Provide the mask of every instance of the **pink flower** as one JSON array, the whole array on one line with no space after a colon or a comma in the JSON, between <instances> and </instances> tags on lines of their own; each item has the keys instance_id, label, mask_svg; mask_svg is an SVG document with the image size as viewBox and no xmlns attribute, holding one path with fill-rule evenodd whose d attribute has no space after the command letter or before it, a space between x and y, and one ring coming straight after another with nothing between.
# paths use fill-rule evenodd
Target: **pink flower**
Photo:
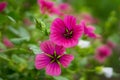
<instances>
[{"instance_id":1,"label":"pink flower","mask_svg":"<svg viewBox=\"0 0 120 80\"><path fill-rule=\"evenodd\" d=\"M62 10L66 10L70 7L69 4L65 3L61 3L59 6L59 9Z\"/></svg>"},{"instance_id":2,"label":"pink flower","mask_svg":"<svg viewBox=\"0 0 120 80\"><path fill-rule=\"evenodd\" d=\"M52 42L50 41L46 41L42 43L41 43L40 47L43 52L41 54L37 54L35 58L35 65L36 69L39 69L46 68L46 74L53 76L59 76L61 74L61 70L60 65L61 65L66 68L74 58L74 56L69 54L64 54L65 48L61 46L56 45Z\"/></svg>"},{"instance_id":3,"label":"pink flower","mask_svg":"<svg viewBox=\"0 0 120 80\"><path fill-rule=\"evenodd\" d=\"M84 28L84 34L89 37L91 38L95 38L100 37L98 35L94 33L95 29L95 27L91 26L86 26L86 25L85 21L81 21L81 26L85 27Z\"/></svg>"},{"instance_id":4,"label":"pink flower","mask_svg":"<svg viewBox=\"0 0 120 80\"><path fill-rule=\"evenodd\" d=\"M9 48L15 47L14 46L14 44L6 37L4 37L3 40L4 45Z\"/></svg>"},{"instance_id":5,"label":"pink flower","mask_svg":"<svg viewBox=\"0 0 120 80\"><path fill-rule=\"evenodd\" d=\"M80 15L84 21L85 19L85 21L90 24L94 24L98 22L98 20L94 18L91 14L87 13L81 13Z\"/></svg>"},{"instance_id":6,"label":"pink flower","mask_svg":"<svg viewBox=\"0 0 120 80\"><path fill-rule=\"evenodd\" d=\"M54 4L53 2L44 0L38 0L38 2L37 2L40 7L40 9L43 14L47 11L50 13L52 13L52 11Z\"/></svg>"},{"instance_id":7,"label":"pink flower","mask_svg":"<svg viewBox=\"0 0 120 80\"><path fill-rule=\"evenodd\" d=\"M116 44L113 42L112 41L108 41L107 43L108 44L106 45L112 49L116 47Z\"/></svg>"},{"instance_id":8,"label":"pink flower","mask_svg":"<svg viewBox=\"0 0 120 80\"><path fill-rule=\"evenodd\" d=\"M65 16L64 20L59 19L61 18L56 18L53 22L50 28L50 40L54 42L55 44L60 45L66 47L72 47L78 44L78 39L82 36L83 28L82 26L78 25L76 25L76 18L72 16Z\"/></svg>"},{"instance_id":9,"label":"pink flower","mask_svg":"<svg viewBox=\"0 0 120 80\"><path fill-rule=\"evenodd\" d=\"M106 58L110 56L112 52L111 47L110 49L107 45L103 45L99 47L96 49L95 59L99 61L100 62L104 62Z\"/></svg>"},{"instance_id":10,"label":"pink flower","mask_svg":"<svg viewBox=\"0 0 120 80\"><path fill-rule=\"evenodd\" d=\"M0 12L1 12L6 8L7 4L7 2L0 2Z\"/></svg>"},{"instance_id":11,"label":"pink flower","mask_svg":"<svg viewBox=\"0 0 120 80\"><path fill-rule=\"evenodd\" d=\"M44 14L48 13L53 14L62 15L62 14L57 7L56 8L54 2L49 1L45 0L38 0L38 4L43 15Z\"/></svg>"}]
</instances>

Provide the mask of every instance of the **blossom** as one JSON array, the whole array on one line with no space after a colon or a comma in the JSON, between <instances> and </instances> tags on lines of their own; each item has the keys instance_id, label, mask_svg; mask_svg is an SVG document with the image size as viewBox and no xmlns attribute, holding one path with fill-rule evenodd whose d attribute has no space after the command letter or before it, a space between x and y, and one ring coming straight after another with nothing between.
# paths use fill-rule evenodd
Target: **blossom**
<instances>
[{"instance_id":1,"label":"blossom","mask_svg":"<svg viewBox=\"0 0 120 80\"><path fill-rule=\"evenodd\" d=\"M85 21L81 21L81 23L80 23L84 28L84 34L89 37L92 38L96 38L101 37L99 35L94 33L95 29L96 28L90 25L88 26L87 27Z\"/></svg>"},{"instance_id":2,"label":"blossom","mask_svg":"<svg viewBox=\"0 0 120 80\"><path fill-rule=\"evenodd\" d=\"M38 0L37 2L40 8L42 14L48 13L53 14L55 14L62 15L62 14L57 7L56 8L54 2L49 1L45 0Z\"/></svg>"},{"instance_id":3,"label":"blossom","mask_svg":"<svg viewBox=\"0 0 120 80\"><path fill-rule=\"evenodd\" d=\"M106 45L110 47L112 49L116 47L116 44L115 43L111 41L107 41L107 44Z\"/></svg>"},{"instance_id":4,"label":"blossom","mask_svg":"<svg viewBox=\"0 0 120 80\"><path fill-rule=\"evenodd\" d=\"M64 54L65 50L65 49L63 46L59 46L55 44L51 41L45 41L44 43L43 41L40 45L40 47L43 52L41 54L37 54L35 58L35 65L36 69L39 69L46 68L46 74L53 76L59 76L61 74L61 70L60 65L61 65L66 68L74 58L74 56L69 54Z\"/></svg>"},{"instance_id":5,"label":"blossom","mask_svg":"<svg viewBox=\"0 0 120 80\"><path fill-rule=\"evenodd\" d=\"M4 45L7 47L11 48L15 45L6 37L4 37L3 40Z\"/></svg>"},{"instance_id":6,"label":"blossom","mask_svg":"<svg viewBox=\"0 0 120 80\"><path fill-rule=\"evenodd\" d=\"M82 21L83 20L90 24L94 24L98 22L99 21L90 14L88 13L82 13L81 12L80 17L82 17Z\"/></svg>"},{"instance_id":7,"label":"blossom","mask_svg":"<svg viewBox=\"0 0 120 80\"><path fill-rule=\"evenodd\" d=\"M50 40L54 42L55 44L60 45L66 47L72 47L78 44L78 40L82 35L83 31L83 27L79 25L76 24L76 18L72 16L68 15L69 16L65 16L64 20L59 19L61 18L56 18L53 22L50 28Z\"/></svg>"},{"instance_id":8,"label":"blossom","mask_svg":"<svg viewBox=\"0 0 120 80\"><path fill-rule=\"evenodd\" d=\"M111 47L110 49L107 45L103 45L99 47L96 49L95 59L99 61L100 62L104 62L106 58L110 56L112 52Z\"/></svg>"},{"instance_id":9,"label":"blossom","mask_svg":"<svg viewBox=\"0 0 120 80\"><path fill-rule=\"evenodd\" d=\"M70 6L70 5L66 3L62 3L58 6L60 10L67 10Z\"/></svg>"},{"instance_id":10,"label":"blossom","mask_svg":"<svg viewBox=\"0 0 120 80\"><path fill-rule=\"evenodd\" d=\"M1 12L6 8L7 4L7 2L0 2L0 12Z\"/></svg>"}]
</instances>

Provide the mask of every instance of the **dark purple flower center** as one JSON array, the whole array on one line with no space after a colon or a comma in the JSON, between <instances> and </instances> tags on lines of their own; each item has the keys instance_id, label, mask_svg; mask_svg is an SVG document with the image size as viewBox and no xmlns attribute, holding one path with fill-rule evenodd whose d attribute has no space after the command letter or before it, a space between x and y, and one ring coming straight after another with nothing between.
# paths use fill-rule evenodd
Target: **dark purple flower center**
<instances>
[{"instance_id":1,"label":"dark purple flower center","mask_svg":"<svg viewBox=\"0 0 120 80\"><path fill-rule=\"evenodd\" d=\"M107 52L105 51L100 51L99 56L102 57L106 57L107 56Z\"/></svg>"},{"instance_id":2,"label":"dark purple flower center","mask_svg":"<svg viewBox=\"0 0 120 80\"><path fill-rule=\"evenodd\" d=\"M47 54L46 55L51 58L51 63L55 62L59 63L59 58L63 55L57 55L56 51L55 50L53 55Z\"/></svg>"},{"instance_id":3,"label":"dark purple flower center","mask_svg":"<svg viewBox=\"0 0 120 80\"><path fill-rule=\"evenodd\" d=\"M68 39L72 38L73 34L73 31L71 30L66 29L64 35L65 38Z\"/></svg>"}]
</instances>

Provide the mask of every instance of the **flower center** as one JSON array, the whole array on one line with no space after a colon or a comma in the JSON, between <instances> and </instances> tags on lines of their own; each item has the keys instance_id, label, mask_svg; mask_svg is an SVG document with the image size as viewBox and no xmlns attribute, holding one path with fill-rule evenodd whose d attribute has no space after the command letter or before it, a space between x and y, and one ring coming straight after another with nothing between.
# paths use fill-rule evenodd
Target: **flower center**
<instances>
[{"instance_id":1,"label":"flower center","mask_svg":"<svg viewBox=\"0 0 120 80\"><path fill-rule=\"evenodd\" d=\"M108 54L104 51L101 51L99 54L99 56L104 57L108 56L106 55Z\"/></svg>"},{"instance_id":2,"label":"flower center","mask_svg":"<svg viewBox=\"0 0 120 80\"><path fill-rule=\"evenodd\" d=\"M59 58L63 55L57 55L56 51L55 50L53 55L47 54L45 54L51 58L51 62L49 63L57 62L59 65Z\"/></svg>"},{"instance_id":3,"label":"flower center","mask_svg":"<svg viewBox=\"0 0 120 80\"><path fill-rule=\"evenodd\" d=\"M66 29L64 35L65 39L66 37L67 39L72 38L73 34L73 31L71 30Z\"/></svg>"}]
</instances>

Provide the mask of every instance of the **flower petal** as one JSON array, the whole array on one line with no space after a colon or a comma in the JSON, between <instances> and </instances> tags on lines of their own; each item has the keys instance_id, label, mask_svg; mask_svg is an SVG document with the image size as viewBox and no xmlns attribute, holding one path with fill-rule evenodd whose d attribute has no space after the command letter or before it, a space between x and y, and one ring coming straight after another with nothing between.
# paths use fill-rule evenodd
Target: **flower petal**
<instances>
[{"instance_id":1,"label":"flower petal","mask_svg":"<svg viewBox=\"0 0 120 80\"><path fill-rule=\"evenodd\" d=\"M50 62L50 58L44 54L37 54L35 58L35 65L36 69L41 69L47 66Z\"/></svg>"},{"instance_id":2,"label":"flower petal","mask_svg":"<svg viewBox=\"0 0 120 80\"><path fill-rule=\"evenodd\" d=\"M76 18L73 16L68 15L68 17L67 15L64 19L64 22L66 26L69 30L71 30L73 26L74 27L76 24Z\"/></svg>"},{"instance_id":3,"label":"flower petal","mask_svg":"<svg viewBox=\"0 0 120 80\"><path fill-rule=\"evenodd\" d=\"M7 4L7 2L3 2L5 1L1 2L0 3L0 12L1 12L6 8Z\"/></svg>"},{"instance_id":4,"label":"flower petal","mask_svg":"<svg viewBox=\"0 0 120 80\"><path fill-rule=\"evenodd\" d=\"M57 55L61 55L65 52L65 48L62 46L55 45L57 46L55 46L55 50L57 54Z\"/></svg>"},{"instance_id":5,"label":"flower petal","mask_svg":"<svg viewBox=\"0 0 120 80\"><path fill-rule=\"evenodd\" d=\"M61 73L61 69L59 64L55 62L53 63L51 63L47 65L46 70L46 74L53 76L59 76Z\"/></svg>"},{"instance_id":6,"label":"flower petal","mask_svg":"<svg viewBox=\"0 0 120 80\"><path fill-rule=\"evenodd\" d=\"M74 58L74 56L69 54L65 54L59 59L60 63L64 66L62 67L68 67L68 66L70 63Z\"/></svg>"},{"instance_id":7,"label":"flower petal","mask_svg":"<svg viewBox=\"0 0 120 80\"><path fill-rule=\"evenodd\" d=\"M40 44L40 49L41 47L42 51L48 54L51 54L51 56L54 52L55 46L53 42L48 40L46 41L45 41Z\"/></svg>"},{"instance_id":8,"label":"flower petal","mask_svg":"<svg viewBox=\"0 0 120 80\"><path fill-rule=\"evenodd\" d=\"M65 25L63 21L59 18L56 18L53 22L51 26L51 27L50 31L51 29L51 33L56 33L60 32L60 33L65 31Z\"/></svg>"}]
</instances>

